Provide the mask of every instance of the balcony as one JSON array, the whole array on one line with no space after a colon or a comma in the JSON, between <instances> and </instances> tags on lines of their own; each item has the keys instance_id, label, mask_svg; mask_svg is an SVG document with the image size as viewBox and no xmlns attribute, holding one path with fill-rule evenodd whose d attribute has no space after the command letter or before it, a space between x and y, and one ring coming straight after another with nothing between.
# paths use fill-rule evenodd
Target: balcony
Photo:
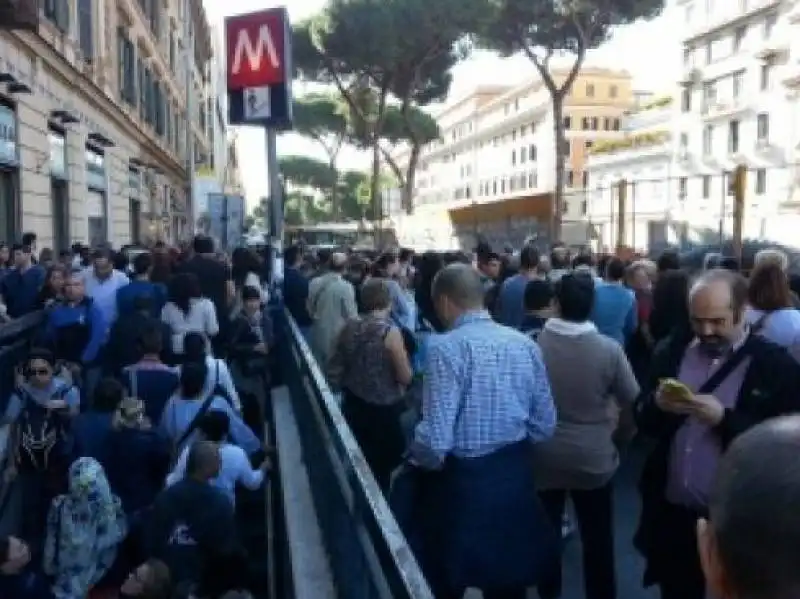
<instances>
[{"instance_id":1,"label":"balcony","mask_svg":"<svg viewBox=\"0 0 800 599\"><path fill-rule=\"evenodd\" d=\"M759 44L755 53L755 57L761 60L773 63L779 63L788 59L790 47L788 41L772 38L763 41Z\"/></svg>"},{"instance_id":2,"label":"balcony","mask_svg":"<svg viewBox=\"0 0 800 599\"><path fill-rule=\"evenodd\" d=\"M686 86L691 86L696 85L700 83L702 79L702 71L698 68L694 66L688 66L684 71L680 80L680 84Z\"/></svg>"},{"instance_id":3,"label":"balcony","mask_svg":"<svg viewBox=\"0 0 800 599\"><path fill-rule=\"evenodd\" d=\"M738 97L734 98L729 98L709 100L705 101L700 109L703 117L708 120L721 119L732 117L742 113L750 109L750 103L746 101L744 97Z\"/></svg>"}]
</instances>

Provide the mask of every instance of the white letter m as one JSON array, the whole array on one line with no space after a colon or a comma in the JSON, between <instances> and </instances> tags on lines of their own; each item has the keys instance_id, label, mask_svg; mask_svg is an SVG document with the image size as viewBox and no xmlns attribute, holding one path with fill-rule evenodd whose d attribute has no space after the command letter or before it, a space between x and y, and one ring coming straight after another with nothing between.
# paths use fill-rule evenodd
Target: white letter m
<instances>
[{"instance_id":1,"label":"white letter m","mask_svg":"<svg viewBox=\"0 0 800 599\"><path fill-rule=\"evenodd\" d=\"M253 47L249 36L246 29L243 29L239 32L234 54L234 59L232 67L232 74L237 75L241 72L242 62L245 54L249 63L251 73L258 73L261 69L261 62L264 56L265 51L273 69L280 69L280 58L275 46L267 24L263 24L259 29L259 36L257 42L257 46Z\"/></svg>"}]
</instances>

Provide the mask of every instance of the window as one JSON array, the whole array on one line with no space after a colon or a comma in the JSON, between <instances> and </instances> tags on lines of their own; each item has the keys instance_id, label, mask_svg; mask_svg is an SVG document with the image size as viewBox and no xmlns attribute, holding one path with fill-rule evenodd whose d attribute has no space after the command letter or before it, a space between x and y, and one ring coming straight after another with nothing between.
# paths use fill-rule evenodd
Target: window
<instances>
[{"instance_id":1,"label":"window","mask_svg":"<svg viewBox=\"0 0 800 599\"><path fill-rule=\"evenodd\" d=\"M567 116L568 117L564 117L564 129L566 130L570 130L571 128L572 123L571 121L571 117Z\"/></svg>"},{"instance_id":2,"label":"window","mask_svg":"<svg viewBox=\"0 0 800 599\"><path fill-rule=\"evenodd\" d=\"M535 171L534 172L530 172L528 175L528 187L531 188L536 188L537 184L537 175Z\"/></svg>"},{"instance_id":3,"label":"window","mask_svg":"<svg viewBox=\"0 0 800 599\"><path fill-rule=\"evenodd\" d=\"M140 117L144 120L147 118L147 82L146 69L140 55L137 58L137 64L138 80Z\"/></svg>"},{"instance_id":4,"label":"window","mask_svg":"<svg viewBox=\"0 0 800 599\"><path fill-rule=\"evenodd\" d=\"M527 132L527 127L523 125L520 129L520 136L522 137L526 136ZM471 123L470 124L471 126Z\"/></svg>"},{"instance_id":5,"label":"window","mask_svg":"<svg viewBox=\"0 0 800 599\"><path fill-rule=\"evenodd\" d=\"M687 148L689 144L689 137L687 133L681 133L680 136L680 144L679 144L681 148Z\"/></svg>"},{"instance_id":6,"label":"window","mask_svg":"<svg viewBox=\"0 0 800 599\"><path fill-rule=\"evenodd\" d=\"M761 168L756 170L755 185L755 193L758 195L762 195L766 194L767 188L767 174L766 169Z\"/></svg>"},{"instance_id":7,"label":"window","mask_svg":"<svg viewBox=\"0 0 800 599\"><path fill-rule=\"evenodd\" d=\"M125 29L121 27L118 30L118 67L119 87L120 97L131 106L137 105L136 88L136 80L137 74L133 43L125 36Z\"/></svg>"},{"instance_id":8,"label":"window","mask_svg":"<svg viewBox=\"0 0 800 599\"><path fill-rule=\"evenodd\" d=\"M711 175L704 175L702 178L702 199L709 199L711 191Z\"/></svg>"},{"instance_id":9,"label":"window","mask_svg":"<svg viewBox=\"0 0 800 599\"><path fill-rule=\"evenodd\" d=\"M512 150L511 155L511 166L516 165L516 150Z\"/></svg>"},{"instance_id":10,"label":"window","mask_svg":"<svg viewBox=\"0 0 800 599\"><path fill-rule=\"evenodd\" d=\"M740 26L735 30L733 38L733 53L741 51L742 46L746 33L746 26Z\"/></svg>"},{"instance_id":11,"label":"window","mask_svg":"<svg viewBox=\"0 0 800 599\"><path fill-rule=\"evenodd\" d=\"M586 189L589 185L589 175L588 171L583 171L582 174L582 186ZM585 215L585 211L584 209L584 213Z\"/></svg>"},{"instance_id":12,"label":"window","mask_svg":"<svg viewBox=\"0 0 800 599\"><path fill-rule=\"evenodd\" d=\"M530 161L535 161L536 159L536 146L532 144L529 146L528 153Z\"/></svg>"},{"instance_id":13,"label":"window","mask_svg":"<svg viewBox=\"0 0 800 599\"><path fill-rule=\"evenodd\" d=\"M595 93L595 88L593 84L587 84L586 87L586 96L589 97L594 97Z\"/></svg>"},{"instance_id":14,"label":"window","mask_svg":"<svg viewBox=\"0 0 800 599\"><path fill-rule=\"evenodd\" d=\"M570 140L566 140L563 142L563 146L562 151L565 156L569 156L571 152Z\"/></svg>"},{"instance_id":15,"label":"window","mask_svg":"<svg viewBox=\"0 0 800 599\"><path fill-rule=\"evenodd\" d=\"M527 148L523 146L520 150L520 163L523 164L526 162L527 158Z\"/></svg>"},{"instance_id":16,"label":"window","mask_svg":"<svg viewBox=\"0 0 800 599\"><path fill-rule=\"evenodd\" d=\"M762 64L760 71L760 90L765 91L769 89L771 84L771 77L772 65L767 63Z\"/></svg>"},{"instance_id":17,"label":"window","mask_svg":"<svg viewBox=\"0 0 800 599\"><path fill-rule=\"evenodd\" d=\"M176 71L176 64L177 54L176 41L175 37L176 35L174 29L171 29L169 39L169 62L170 68L174 75Z\"/></svg>"},{"instance_id":18,"label":"window","mask_svg":"<svg viewBox=\"0 0 800 599\"><path fill-rule=\"evenodd\" d=\"M574 186L574 171L570 170L566 172L566 185L570 187Z\"/></svg>"},{"instance_id":19,"label":"window","mask_svg":"<svg viewBox=\"0 0 800 599\"><path fill-rule=\"evenodd\" d=\"M84 59L90 59L94 57L93 26L93 13L92 0L78 0L78 28L80 48Z\"/></svg>"},{"instance_id":20,"label":"window","mask_svg":"<svg viewBox=\"0 0 800 599\"><path fill-rule=\"evenodd\" d=\"M742 93L744 86L744 79L745 71L738 71L733 74L732 78L733 88L733 98L736 99L740 97Z\"/></svg>"},{"instance_id":21,"label":"window","mask_svg":"<svg viewBox=\"0 0 800 599\"><path fill-rule=\"evenodd\" d=\"M155 81L153 87L154 109L154 125L156 133L160 136L164 136L165 132L164 105L165 105L163 88L161 82Z\"/></svg>"},{"instance_id":22,"label":"window","mask_svg":"<svg viewBox=\"0 0 800 599\"><path fill-rule=\"evenodd\" d=\"M596 117L592 117L591 120L591 130L597 131L599 126L599 119Z\"/></svg>"},{"instance_id":23,"label":"window","mask_svg":"<svg viewBox=\"0 0 800 599\"><path fill-rule=\"evenodd\" d=\"M778 18L776 13L771 13L766 16L764 23L763 34L763 39L769 39L772 35Z\"/></svg>"},{"instance_id":24,"label":"window","mask_svg":"<svg viewBox=\"0 0 800 599\"><path fill-rule=\"evenodd\" d=\"M710 64L712 62L713 58L713 53L712 49L713 45L711 41L710 41L706 43L705 52L705 60L706 64Z\"/></svg>"},{"instance_id":25,"label":"window","mask_svg":"<svg viewBox=\"0 0 800 599\"><path fill-rule=\"evenodd\" d=\"M706 125L703 131L703 142L702 147L704 155L708 155L712 153L713 147L713 125Z\"/></svg>"},{"instance_id":26,"label":"window","mask_svg":"<svg viewBox=\"0 0 800 599\"><path fill-rule=\"evenodd\" d=\"M728 138L728 149L729 153L737 153L739 150L739 121L733 120L729 123Z\"/></svg>"},{"instance_id":27,"label":"window","mask_svg":"<svg viewBox=\"0 0 800 599\"><path fill-rule=\"evenodd\" d=\"M758 141L763 142L769 142L769 115L765 113L757 114L757 137Z\"/></svg>"},{"instance_id":28,"label":"window","mask_svg":"<svg viewBox=\"0 0 800 599\"><path fill-rule=\"evenodd\" d=\"M691 111L691 106L692 92L691 88L684 88L681 93L681 108L682 112L686 113Z\"/></svg>"},{"instance_id":29,"label":"window","mask_svg":"<svg viewBox=\"0 0 800 599\"><path fill-rule=\"evenodd\" d=\"M688 181L687 177L680 177L678 181L678 191L679 199L684 200L686 199L688 191Z\"/></svg>"},{"instance_id":30,"label":"window","mask_svg":"<svg viewBox=\"0 0 800 599\"><path fill-rule=\"evenodd\" d=\"M618 87L615 85L611 85L609 89L609 97L612 98L617 98L618 96Z\"/></svg>"},{"instance_id":31,"label":"window","mask_svg":"<svg viewBox=\"0 0 800 599\"><path fill-rule=\"evenodd\" d=\"M70 4L62 0L44 0L44 16L58 29L65 33L69 33L70 23Z\"/></svg>"},{"instance_id":32,"label":"window","mask_svg":"<svg viewBox=\"0 0 800 599\"><path fill-rule=\"evenodd\" d=\"M621 127L621 123L619 118L614 118L613 121L613 127L612 127L614 131L619 131Z\"/></svg>"},{"instance_id":33,"label":"window","mask_svg":"<svg viewBox=\"0 0 800 599\"><path fill-rule=\"evenodd\" d=\"M581 126L582 130L588 130L589 128L589 120L587 117L583 117L581 122Z\"/></svg>"}]
</instances>

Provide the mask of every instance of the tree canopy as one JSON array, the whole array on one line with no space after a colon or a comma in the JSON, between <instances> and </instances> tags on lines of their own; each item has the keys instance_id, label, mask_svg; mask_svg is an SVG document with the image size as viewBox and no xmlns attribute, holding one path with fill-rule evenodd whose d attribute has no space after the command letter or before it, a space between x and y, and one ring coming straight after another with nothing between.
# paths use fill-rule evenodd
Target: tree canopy
<instances>
[{"instance_id":1,"label":"tree canopy","mask_svg":"<svg viewBox=\"0 0 800 599\"><path fill-rule=\"evenodd\" d=\"M563 102L583 64L587 51L598 46L607 39L613 27L655 17L663 10L665 0L485 0L487 11L477 30L479 45L494 50L506 56L521 52L533 62L551 96L555 137L556 167L556 182L551 213L550 234L557 239L560 235L565 167L565 137L563 125ZM573 61L563 78L555 78L551 70L551 59L567 53L573 55Z\"/></svg>"},{"instance_id":2,"label":"tree canopy","mask_svg":"<svg viewBox=\"0 0 800 599\"><path fill-rule=\"evenodd\" d=\"M475 31L486 0L330 0L325 8L315 17L297 26L294 31L294 62L298 76L304 79L335 86L347 108L347 117L352 137L372 152L371 190L370 195L373 207L378 208L380 162L382 157L381 142L393 98L400 106L400 114L410 121L408 107L425 105L444 98L449 90L451 78L449 70L464 54L468 46L460 43L468 32ZM413 138L416 129L407 126L405 140Z\"/></svg>"}]
</instances>

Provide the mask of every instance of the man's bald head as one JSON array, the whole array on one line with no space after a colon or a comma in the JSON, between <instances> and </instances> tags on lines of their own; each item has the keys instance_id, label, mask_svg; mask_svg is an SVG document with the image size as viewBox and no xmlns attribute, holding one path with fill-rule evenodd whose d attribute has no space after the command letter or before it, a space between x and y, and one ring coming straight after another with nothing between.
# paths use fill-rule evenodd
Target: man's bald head
<instances>
[{"instance_id":1,"label":"man's bald head","mask_svg":"<svg viewBox=\"0 0 800 599\"><path fill-rule=\"evenodd\" d=\"M435 276L432 287L432 295L434 299L444 298L461 310L471 310L482 309L484 305L484 287L479 275L472 266L461 264L451 264L443 269Z\"/></svg>"},{"instance_id":2,"label":"man's bald head","mask_svg":"<svg viewBox=\"0 0 800 599\"><path fill-rule=\"evenodd\" d=\"M220 458L219 449L217 444L209 441L198 441L191 445L187 458L186 465L186 476L192 478L200 480L206 480L216 477L218 473L220 465Z\"/></svg>"},{"instance_id":3,"label":"man's bald head","mask_svg":"<svg viewBox=\"0 0 800 599\"><path fill-rule=\"evenodd\" d=\"M701 534L701 549L710 583L718 582L716 591L726 590L726 595L754 599L774 599L800 596L800 465L800 416L788 416L760 424L736 439L726 452L718 469L716 483L710 499L710 531Z\"/></svg>"},{"instance_id":4,"label":"man's bald head","mask_svg":"<svg viewBox=\"0 0 800 599\"><path fill-rule=\"evenodd\" d=\"M741 313L746 306L747 298L747 281L741 274L725 269L713 269L702 274L690 288L689 296L690 302L700 294L713 295L718 301L726 297L729 306L734 312Z\"/></svg>"}]
</instances>

